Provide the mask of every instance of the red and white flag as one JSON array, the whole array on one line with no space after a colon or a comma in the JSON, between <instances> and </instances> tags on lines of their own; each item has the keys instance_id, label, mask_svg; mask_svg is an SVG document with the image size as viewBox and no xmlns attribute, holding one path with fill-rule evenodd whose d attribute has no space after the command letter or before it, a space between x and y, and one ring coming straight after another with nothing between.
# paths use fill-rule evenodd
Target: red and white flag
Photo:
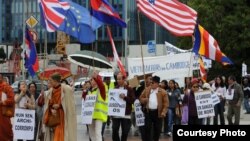
<instances>
[{"instance_id":1,"label":"red and white flag","mask_svg":"<svg viewBox=\"0 0 250 141\"><path fill-rule=\"evenodd\" d=\"M120 59L119 58L118 54L117 53L116 49L112 36L111 32L109 27L107 25L107 29L108 35L109 36L112 47L114 57L114 61L116 61L121 73L122 73L125 78L126 76L126 72L124 67Z\"/></svg>"},{"instance_id":2,"label":"red and white flag","mask_svg":"<svg viewBox=\"0 0 250 141\"><path fill-rule=\"evenodd\" d=\"M197 16L197 12L191 8L184 4L176 0L137 0L137 6L140 11L153 21L161 26L162 26L173 34L177 36L192 36L193 33L195 28Z\"/></svg>"}]
</instances>

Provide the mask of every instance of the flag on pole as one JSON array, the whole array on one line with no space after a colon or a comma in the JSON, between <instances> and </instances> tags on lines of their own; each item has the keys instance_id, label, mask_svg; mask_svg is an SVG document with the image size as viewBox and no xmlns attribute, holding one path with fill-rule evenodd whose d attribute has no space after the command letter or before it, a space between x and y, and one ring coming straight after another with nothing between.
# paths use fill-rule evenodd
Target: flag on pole
<instances>
[{"instance_id":1,"label":"flag on pole","mask_svg":"<svg viewBox=\"0 0 250 141\"><path fill-rule=\"evenodd\" d=\"M204 82L206 82L207 78L207 75L204 63L202 58L200 55L198 62L199 60L200 72L201 80Z\"/></svg>"},{"instance_id":2,"label":"flag on pole","mask_svg":"<svg viewBox=\"0 0 250 141\"><path fill-rule=\"evenodd\" d=\"M242 63L242 77L246 76L247 74L247 65L244 63Z\"/></svg>"},{"instance_id":3,"label":"flag on pole","mask_svg":"<svg viewBox=\"0 0 250 141\"><path fill-rule=\"evenodd\" d=\"M91 2L92 13L94 17L95 17L99 20L107 24L116 25L121 27L125 27L127 26L125 22L121 19L118 12L109 4L107 0L93 0L89 1Z\"/></svg>"},{"instance_id":4,"label":"flag on pole","mask_svg":"<svg viewBox=\"0 0 250 141\"><path fill-rule=\"evenodd\" d=\"M30 32L26 26L25 35L25 42L26 46L25 51L25 66L27 69L30 75L33 77L35 74L39 69L39 65L38 61L36 48L32 38L32 36Z\"/></svg>"},{"instance_id":5,"label":"flag on pole","mask_svg":"<svg viewBox=\"0 0 250 141\"><path fill-rule=\"evenodd\" d=\"M85 8L71 1L66 1L69 3L70 7L70 8L65 14L65 19L62 23L58 28L57 30L59 30L78 39L81 43L91 43L95 41L96 37L95 30L96 30L103 25L103 23L94 17L90 15L90 12Z\"/></svg>"},{"instance_id":6,"label":"flag on pole","mask_svg":"<svg viewBox=\"0 0 250 141\"><path fill-rule=\"evenodd\" d=\"M38 0L39 5L40 9L41 17L41 23L48 32L52 32L56 31L56 27L57 29L63 22L65 18L65 14L70 7L69 3L64 1L54 0Z\"/></svg>"},{"instance_id":7,"label":"flag on pole","mask_svg":"<svg viewBox=\"0 0 250 141\"><path fill-rule=\"evenodd\" d=\"M177 36L192 36L193 33L195 28L197 16L197 12L191 8L184 4L176 0L137 0L137 6L140 11L149 18L153 21L161 26L162 26L173 34Z\"/></svg>"},{"instance_id":8,"label":"flag on pole","mask_svg":"<svg viewBox=\"0 0 250 141\"><path fill-rule=\"evenodd\" d=\"M112 36L111 32L109 27L107 25L107 29L108 35L109 36L112 47L114 58L114 60L117 64L119 68L121 73L122 73L125 78L126 76L126 72L124 67L120 59L119 58L119 57L117 53L116 49Z\"/></svg>"},{"instance_id":9,"label":"flag on pole","mask_svg":"<svg viewBox=\"0 0 250 141\"><path fill-rule=\"evenodd\" d=\"M233 62L223 53L221 51L217 42L202 26L197 24L196 26L195 35L195 39L194 43L193 52L195 52L195 53L206 57L207 58L223 63L225 65L229 64L233 64Z\"/></svg>"}]
</instances>

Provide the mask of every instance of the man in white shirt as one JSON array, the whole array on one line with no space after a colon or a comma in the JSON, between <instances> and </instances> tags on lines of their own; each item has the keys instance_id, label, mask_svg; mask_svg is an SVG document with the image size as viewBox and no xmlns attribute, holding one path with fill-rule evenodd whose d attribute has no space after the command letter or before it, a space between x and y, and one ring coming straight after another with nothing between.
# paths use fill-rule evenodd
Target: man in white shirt
<instances>
[{"instance_id":1,"label":"man in white shirt","mask_svg":"<svg viewBox=\"0 0 250 141\"><path fill-rule=\"evenodd\" d=\"M163 119L166 115L168 106L169 106L169 103L166 91L163 89L159 87L160 79L161 78L157 76L153 76L152 79L151 86L145 89L142 93L139 99L142 104L142 105L146 105L145 117L145 131L149 131L150 132L152 128L152 122L153 124L153 131L154 129L153 140L155 141L159 141L162 125L162 117ZM150 141L152 137L151 138L151 134L150 134L146 134L146 141Z\"/></svg>"}]
</instances>

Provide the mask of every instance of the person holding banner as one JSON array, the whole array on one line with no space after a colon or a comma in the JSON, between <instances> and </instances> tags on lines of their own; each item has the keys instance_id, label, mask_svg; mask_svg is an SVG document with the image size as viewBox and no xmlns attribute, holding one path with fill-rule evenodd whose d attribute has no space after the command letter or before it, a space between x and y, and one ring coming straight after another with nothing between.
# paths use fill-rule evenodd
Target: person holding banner
<instances>
[{"instance_id":1,"label":"person holding banner","mask_svg":"<svg viewBox=\"0 0 250 141\"><path fill-rule=\"evenodd\" d=\"M133 89L126 84L125 76L121 73L118 73L117 78L117 85L115 89L125 89L127 90L127 94L121 93L119 94L119 98L126 102L125 115L124 117L117 116L113 116L112 121L113 125L112 126L112 137L113 141L127 141L128 134L130 130L131 126L131 120L132 104L134 103L135 99L135 95ZM119 131L120 125L122 129L122 134L120 139L119 135Z\"/></svg>"},{"instance_id":2,"label":"person holding banner","mask_svg":"<svg viewBox=\"0 0 250 141\"><path fill-rule=\"evenodd\" d=\"M76 120L77 122L76 115L75 102L72 88L69 85L61 84L61 78L60 74L56 73L52 75L51 76L49 80L52 87L48 91L47 95L43 95L45 96L44 114L43 121L45 125L45 132L44 137L46 141L76 141L76 132L77 134L76 127ZM51 122L50 122L53 116L56 117L56 121L60 122L52 126Z\"/></svg>"},{"instance_id":3,"label":"person holding banner","mask_svg":"<svg viewBox=\"0 0 250 141\"><path fill-rule=\"evenodd\" d=\"M146 141L151 141L152 137L151 138L152 123L153 125L153 140L155 141L159 141L162 125L163 118L165 117L168 109L169 103L168 96L167 98L167 93L164 89L160 88L160 84L159 86L160 81L160 77L156 76L153 76L152 79L151 86L146 88L142 93L139 99L141 103L141 104L146 106L146 111L144 111L145 119L145 131L149 131L148 132L145 136Z\"/></svg>"},{"instance_id":4,"label":"person holding banner","mask_svg":"<svg viewBox=\"0 0 250 141\"><path fill-rule=\"evenodd\" d=\"M18 93L20 94L16 94L15 97L16 108L24 109L35 110L35 95L30 94L27 89L27 85L25 81L20 81L18 84ZM23 141L19 139L18 141Z\"/></svg>"},{"instance_id":5,"label":"person holding banner","mask_svg":"<svg viewBox=\"0 0 250 141\"><path fill-rule=\"evenodd\" d=\"M5 107L13 107L15 103L14 102L14 93L10 85L3 81L3 76L0 72L0 140L3 141L12 141L13 139L13 135L12 126L10 118L13 116L11 115L9 116L5 114L3 114L3 110L7 108ZM13 112L12 114L14 114Z\"/></svg>"},{"instance_id":6,"label":"person holding banner","mask_svg":"<svg viewBox=\"0 0 250 141\"><path fill-rule=\"evenodd\" d=\"M225 112L225 99L226 89L225 85L221 76L217 76L219 77L216 77L214 86L213 91L216 93L220 100L220 102L214 105L215 113L215 115L213 119L213 125L218 125L218 115L220 118L220 125L225 125L224 110Z\"/></svg>"},{"instance_id":7,"label":"person holding banner","mask_svg":"<svg viewBox=\"0 0 250 141\"><path fill-rule=\"evenodd\" d=\"M202 119L199 119L198 117L196 104L195 97L194 93L199 91L199 87L198 84L199 82L197 78L193 78L191 81L191 90L189 92L185 93L183 100L183 105L187 105L188 107L188 125L202 125Z\"/></svg>"},{"instance_id":8,"label":"person holding banner","mask_svg":"<svg viewBox=\"0 0 250 141\"><path fill-rule=\"evenodd\" d=\"M88 125L89 129L89 134L91 141L102 141L102 129L103 123L107 121L108 114L107 116L108 110L108 100L106 97L106 93L104 84L103 84L101 76L96 72L94 72L92 76L91 83L92 89L87 93L90 95L97 95L97 99L95 104L94 111L92 119L92 124Z\"/></svg>"}]
</instances>

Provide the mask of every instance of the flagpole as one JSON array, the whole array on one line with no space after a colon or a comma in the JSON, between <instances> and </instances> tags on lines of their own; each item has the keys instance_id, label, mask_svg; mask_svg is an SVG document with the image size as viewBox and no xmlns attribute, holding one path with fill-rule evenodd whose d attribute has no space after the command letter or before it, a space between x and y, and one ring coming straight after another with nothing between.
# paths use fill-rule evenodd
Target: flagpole
<instances>
[{"instance_id":1,"label":"flagpole","mask_svg":"<svg viewBox=\"0 0 250 141\"><path fill-rule=\"evenodd\" d=\"M142 68L144 77L145 89L146 87L146 80L145 75L144 62L143 52L142 45L142 39L141 32L140 19L140 14L138 10L137 12L138 20L139 34L140 44L141 52L142 64Z\"/></svg>"},{"instance_id":2,"label":"flagpole","mask_svg":"<svg viewBox=\"0 0 250 141\"><path fill-rule=\"evenodd\" d=\"M128 55L128 27L124 29L124 35L125 33L124 37L125 43L125 48L124 52L125 56L124 54L125 58L125 67L127 71L128 69L127 59ZM127 2L130 0L125 0L124 3L124 10L125 8L124 13L124 14L125 23L126 21L128 26L128 16L127 15L128 9L126 8L128 8L127 4L128 6Z\"/></svg>"},{"instance_id":3,"label":"flagpole","mask_svg":"<svg viewBox=\"0 0 250 141\"><path fill-rule=\"evenodd\" d=\"M23 0L23 52L26 48L25 37L25 30L26 26L25 19L26 21L25 13L26 5L25 0ZM24 55L22 58L22 76L24 81L25 79L25 67L24 65L25 59L24 60L25 56Z\"/></svg>"}]
</instances>

